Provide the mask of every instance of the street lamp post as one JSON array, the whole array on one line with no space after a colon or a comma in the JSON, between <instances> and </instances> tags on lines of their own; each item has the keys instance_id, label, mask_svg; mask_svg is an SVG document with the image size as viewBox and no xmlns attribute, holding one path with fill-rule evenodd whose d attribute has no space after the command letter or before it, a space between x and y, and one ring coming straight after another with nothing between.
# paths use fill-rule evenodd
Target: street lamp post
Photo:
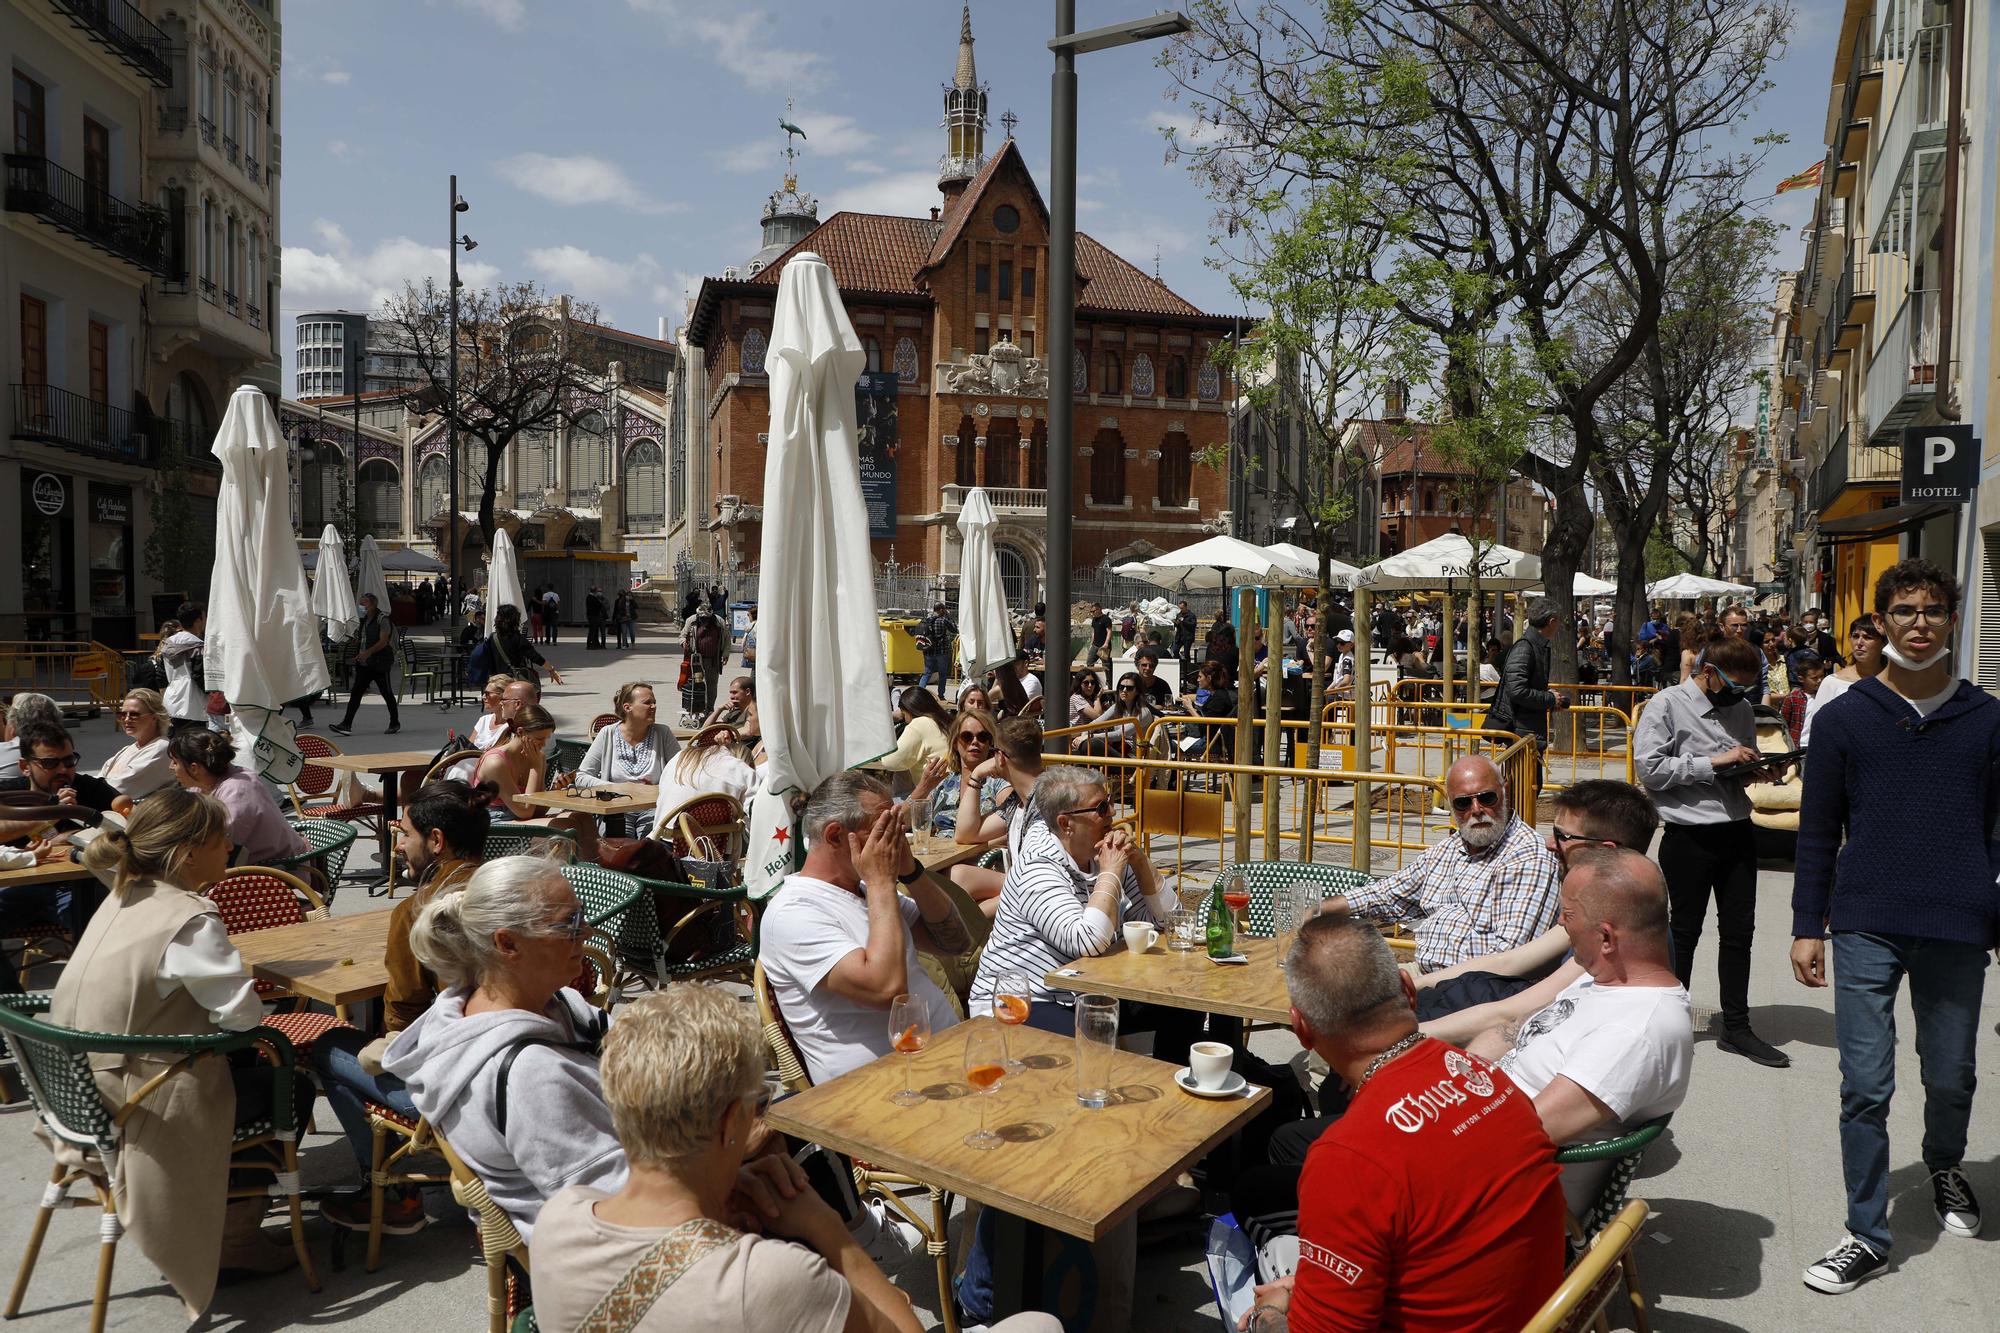
<instances>
[{"instance_id":1,"label":"street lamp post","mask_svg":"<svg viewBox=\"0 0 2000 1333\"><path fill-rule=\"evenodd\" d=\"M458 231L458 215L470 207L459 195L456 186L456 175L449 177L450 242L449 247L447 374L447 411L448 512L445 537L450 548L448 560L453 606L446 623L452 623L465 603L460 568L461 538L457 530L460 523L460 467L456 429L458 359L457 337L458 253L461 246L469 253L477 246L471 237L460 238Z\"/></svg>"},{"instance_id":2,"label":"street lamp post","mask_svg":"<svg viewBox=\"0 0 2000 1333\"><path fill-rule=\"evenodd\" d=\"M1055 57L1051 102L1052 108L1048 357L1049 364L1046 623L1058 649L1045 655L1044 698L1065 699L1069 692L1074 434L1075 283L1077 128L1076 55L1184 33L1192 27L1186 16L1173 11L1079 33L1075 31L1075 0L1056 0L1056 34L1049 46Z\"/></svg>"}]
</instances>

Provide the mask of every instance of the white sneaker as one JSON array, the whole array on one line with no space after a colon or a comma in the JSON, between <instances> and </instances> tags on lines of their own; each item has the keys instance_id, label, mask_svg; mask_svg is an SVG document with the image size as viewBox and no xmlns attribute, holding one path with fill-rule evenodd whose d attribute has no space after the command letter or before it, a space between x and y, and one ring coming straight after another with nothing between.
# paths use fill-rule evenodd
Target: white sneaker
<instances>
[{"instance_id":1,"label":"white sneaker","mask_svg":"<svg viewBox=\"0 0 2000 1333\"><path fill-rule=\"evenodd\" d=\"M862 1215L850 1229L851 1236L878 1265L887 1266L900 1263L922 1250L926 1242L921 1231L878 1198L870 1198L864 1202Z\"/></svg>"}]
</instances>

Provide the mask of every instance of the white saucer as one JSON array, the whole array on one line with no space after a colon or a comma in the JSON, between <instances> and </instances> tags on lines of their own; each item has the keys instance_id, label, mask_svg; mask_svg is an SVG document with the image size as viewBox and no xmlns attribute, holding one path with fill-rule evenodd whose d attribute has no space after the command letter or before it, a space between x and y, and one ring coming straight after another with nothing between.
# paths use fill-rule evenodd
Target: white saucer
<instances>
[{"instance_id":1,"label":"white saucer","mask_svg":"<svg viewBox=\"0 0 2000 1333\"><path fill-rule=\"evenodd\" d=\"M1195 1081L1191 1068L1183 1067L1174 1074L1174 1081L1185 1091L1194 1095L1209 1098L1223 1098L1238 1095L1247 1087L1247 1080L1239 1073L1233 1070L1229 1072L1222 1085L1213 1089L1204 1088Z\"/></svg>"}]
</instances>

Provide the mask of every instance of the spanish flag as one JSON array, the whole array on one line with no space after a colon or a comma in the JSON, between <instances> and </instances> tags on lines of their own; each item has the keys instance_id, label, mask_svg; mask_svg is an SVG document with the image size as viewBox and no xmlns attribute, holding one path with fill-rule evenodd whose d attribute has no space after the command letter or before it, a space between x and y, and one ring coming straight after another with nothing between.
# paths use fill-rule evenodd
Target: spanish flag
<instances>
[{"instance_id":1,"label":"spanish flag","mask_svg":"<svg viewBox=\"0 0 2000 1333\"><path fill-rule=\"evenodd\" d=\"M1780 194L1795 188L1810 188L1820 186L1824 164L1824 159L1816 161L1807 169L1785 179L1779 183L1773 193Z\"/></svg>"}]
</instances>

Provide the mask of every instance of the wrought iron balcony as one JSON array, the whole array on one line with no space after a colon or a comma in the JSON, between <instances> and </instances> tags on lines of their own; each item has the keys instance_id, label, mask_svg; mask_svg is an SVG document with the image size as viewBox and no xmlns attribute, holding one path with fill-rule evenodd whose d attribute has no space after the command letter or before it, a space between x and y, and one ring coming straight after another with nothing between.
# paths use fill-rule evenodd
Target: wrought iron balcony
<instances>
[{"instance_id":1,"label":"wrought iron balcony","mask_svg":"<svg viewBox=\"0 0 2000 1333\"><path fill-rule=\"evenodd\" d=\"M173 106L161 105L157 111L157 128L162 133L178 133L187 130L190 117L189 109L185 106Z\"/></svg>"},{"instance_id":2,"label":"wrought iron balcony","mask_svg":"<svg viewBox=\"0 0 2000 1333\"><path fill-rule=\"evenodd\" d=\"M226 310L232 315L239 313L239 299L236 293L232 291L224 291L224 302Z\"/></svg>"},{"instance_id":3,"label":"wrought iron balcony","mask_svg":"<svg viewBox=\"0 0 2000 1333\"><path fill-rule=\"evenodd\" d=\"M142 77L161 88L172 87L172 71L169 58L170 42L165 32L149 20L128 0L49 0L53 8Z\"/></svg>"},{"instance_id":4,"label":"wrought iron balcony","mask_svg":"<svg viewBox=\"0 0 2000 1333\"><path fill-rule=\"evenodd\" d=\"M222 147L227 160L233 164L238 161L238 143L236 139L225 135L222 140Z\"/></svg>"},{"instance_id":5,"label":"wrought iron balcony","mask_svg":"<svg viewBox=\"0 0 2000 1333\"><path fill-rule=\"evenodd\" d=\"M255 183L262 184L261 166L258 159L247 151L243 154L243 168L247 176Z\"/></svg>"},{"instance_id":6,"label":"wrought iron balcony","mask_svg":"<svg viewBox=\"0 0 2000 1333\"><path fill-rule=\"evenodd\" d=\"M132 413L53 386L18 384L12 386L14 411L11 438L48 443L101 458L147 465L157 460L158 446L154 437L146 432Z\"/></svg>"},{"instance_id":7,"label":"wrought iron balcony","mask_svg":"<svg viewBox=\"0 0 2000 1333\"><path fill-rule=\"evenodd\" d=\"M218 290L214 279L203 277L200 281L200 290L202 298L210 304L218 304Z\"/></svg>"},{"instance_id":8,"label":"wrought iron balcony","mask_svg":"<svg viewBox=\"0 0 2000 1333\"><path fill-rule=\"evenodd\" d=\"M261 329L263 325L261 308L257 306L245 303L245 317L252 327Z\"/></svg>"},{"instance_id":9,"label":"wrought iron balcony","mask_svg":"<svg viewBox=\"0 0 2000 1333\"><path fill-rule=\"evenodd\" d=\"M30 214L106 252L153 273L163 273L167 215L160 209L130 204L93 185L46 158L27 154L6 154L5 209Z\"/></svg>"},{"instance_id":10,"label":"wrought iron balcony","mask_svg":"<svg viewBox=\"0 0 2000 1333\"><path fill-rule=\"evenodd\" d=\"M214 121L206 116L202 116L199 120L201 138L211 146L215 146L218 140L217 127Z\"/></svg>"}]
</instances>

